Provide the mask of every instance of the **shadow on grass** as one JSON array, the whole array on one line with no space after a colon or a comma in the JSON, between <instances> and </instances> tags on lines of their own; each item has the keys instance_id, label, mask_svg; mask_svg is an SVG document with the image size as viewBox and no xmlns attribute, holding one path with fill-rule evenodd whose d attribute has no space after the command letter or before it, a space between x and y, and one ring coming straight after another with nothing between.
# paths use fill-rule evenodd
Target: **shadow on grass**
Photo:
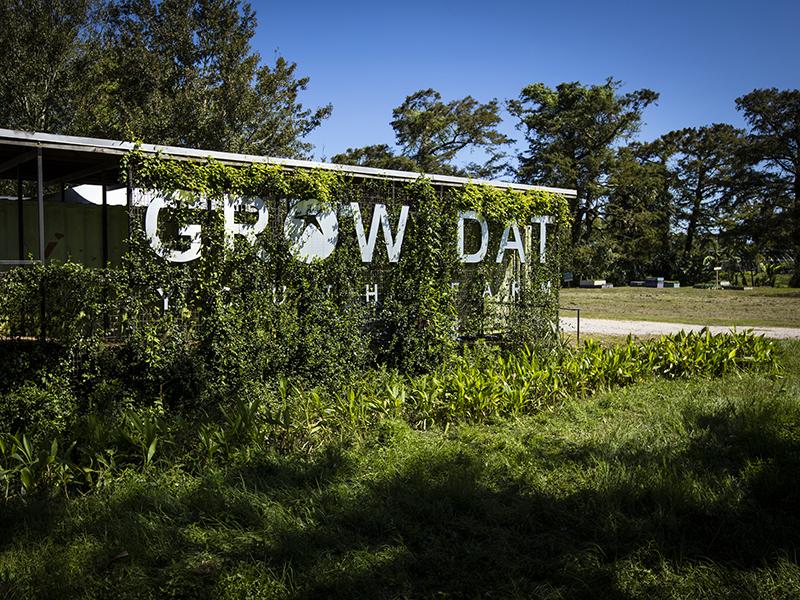
<instances>
[{"instance_id":1,"label":"shadow on grass","mask_svg":"<svg viewBox=\"0 0 800 600\"><path fill-rule=\"evenodd\" d=\"M271 597L630 597L620 586L620 565L628 560L650 569L665 561L673 565L708 564L724 570L769 568L781 557L795 557L800 530L797 508L800 504L800 438L796 427L789 429L766 410L755 414L735 414L722 409L684 416L695 433L688 444L674 452L636 448L613 451L586 443L546 454L537 446L525 449L535 472L521 477L489 465L483 452L460 441L399 450L395 457L375 458L385 447L349 452L334 448L312 460L275 458L197 477L178 471L152 479L133 475L112 492L80 500L64 511L56 506L32 505L4 514L0 546L0 585L22 597L72 596ZM559 486L556 480L574 476L577 486ZM13 555L29 547L27 558Z\"/></svg>"}]
</instances>

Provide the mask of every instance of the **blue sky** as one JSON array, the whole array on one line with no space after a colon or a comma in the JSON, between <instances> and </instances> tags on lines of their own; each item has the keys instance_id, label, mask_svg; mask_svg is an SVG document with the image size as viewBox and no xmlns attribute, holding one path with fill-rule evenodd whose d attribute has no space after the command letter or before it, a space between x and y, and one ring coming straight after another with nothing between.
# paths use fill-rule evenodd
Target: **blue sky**
<instances>
[{"instance_id":1,"label":"blue sky","mask_svg":"<svg viewBox=\"0 0 800 600\"><path fill-rule=\"evenodd\" d=\"M314 158L329 157L350 147L394 142L390 112L415 90L431 87L441 92L445 101L470 95L482 101L515 97L527 83L542 82L553 87L564 80L598 84L611 76L624 82L624 91L646 87L661 93L658 105L647 110L640 139L651 139L673 129L722 122L744 125L733 100L756 87L800 88L800 0L726 1L671 1L523 2L503 1L419 2L281 2L251 2L260 23L252 46L271 64L277 53L298 64L298 72L312 79L302 101L308 106L333 103L333 115L308 138L315 145ZM512 118L505 113L504 132L517 136Z\"/></svg>"}]
</instances>

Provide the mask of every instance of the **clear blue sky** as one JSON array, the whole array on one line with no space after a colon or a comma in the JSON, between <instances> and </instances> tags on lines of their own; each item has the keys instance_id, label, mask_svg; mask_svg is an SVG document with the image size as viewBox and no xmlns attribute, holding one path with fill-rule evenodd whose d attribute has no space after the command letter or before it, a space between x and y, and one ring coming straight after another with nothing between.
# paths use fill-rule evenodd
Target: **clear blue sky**
<instances>
[{"instance_id":1,"label":"clear blue sky","mask_svg":"<svg viewBox=\"0 0 800 600\"><path fill-rule=\"evenodd\" d=\"M259 23L253 46L270 64L278 53L298 64L298 72L312 79L302 100L307 107L333 103L333 114L308 140L315 145L314 158L325 158L351 147L395 141L390 124L392 109L415 90L431 87L441 92L445 101L470 95L480 100L515 98L527 83L542 82L553 87L564 80L598 84L611 75L625 83L624 91L646 87L661 93L658 105L647 110L640 139L651 139L673 129L722 122L744 125L734 106L735 98L757 87L800 88L800 0L726 1L626 1L610 0L561 2L519 1L401 2L252 1ZM516 136L512 119L505 113L504 131Z\"/></svg>"}]
</instances>

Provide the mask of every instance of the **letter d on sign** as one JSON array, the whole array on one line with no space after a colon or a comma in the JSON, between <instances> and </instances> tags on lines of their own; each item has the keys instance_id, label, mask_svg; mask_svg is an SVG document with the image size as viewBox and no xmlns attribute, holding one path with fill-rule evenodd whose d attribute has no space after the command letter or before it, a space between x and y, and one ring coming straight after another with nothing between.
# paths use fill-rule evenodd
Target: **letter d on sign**
<instances>
[{"instance_id":1,"label":"letter d on sign","mask_svg":"<svg viewBox=\"0 0 800 600\"><path fill-rule=\"evenodd\" d=\"M460 211L458 217L457 243L458 256L460 261L466 263L478 263L482 261L488 251L489 235L488 225L485 219L475 211ZM477 252L470 254L465 254L464 248L465 244L465 219L476 221L480 224L481 230L481 245Z\"/></svg>"}]
</instances>

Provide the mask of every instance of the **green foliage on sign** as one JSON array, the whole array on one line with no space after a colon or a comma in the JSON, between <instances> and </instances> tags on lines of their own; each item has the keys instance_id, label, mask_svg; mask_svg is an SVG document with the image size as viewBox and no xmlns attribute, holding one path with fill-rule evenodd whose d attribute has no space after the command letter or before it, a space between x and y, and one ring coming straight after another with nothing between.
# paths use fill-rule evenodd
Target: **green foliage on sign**
<instances>
[{"instance_id":1,"label":"green foliage on sign","mask_svg":"<svg viewBox=\"0 0 800 600\"><path fill-rule=\"evenodd\" d=\"M170 285L163 277L167 269L172 281L184 281L183 309L191 312L199 323L229 323L236 311L243 311L241 326L251 333L273 329L276 317L281 323L280 331L294 331L292 339L301 341L296 353L272 371L292 372L291 364L309 364L308 375L325 378L332 370L383 364L409 372L424 371L446 359L453 349L456 336L509 332L512 324L516 342L531 341L534 336L552 335L557 303L557 247L545 265L519 264L514 275L520 282L519 298L504 307L488 307L482 292L488 280L497 288L507 283L508 259L497 265L489 256L486 267L467 273L454 257L457 211L471 208L486 214L496 241L509 221L527 222L532 215L549 215L558 223L566 223L567 207L563 197L544 191L497 190L487 186L470 185L442 190L422 178L409 183L354 179L334 171L285 169L274 165L257 164L235 169L211 160L201 163L178 162L133 152L128 158L135 185L167 194L176 190L189 190L217 200L229 194L265 198L270 201L270 225L253 246L238 238L232 253L222 243L220 211L196 211L187 204L172 210L176 221L201 223L205 232L202 257L188 266L165 265L146 245L131 254L137 268L151 274L151 289ZM364 206L363 227L369 227L369 205L378 202L387 205L391 221L396 223L401 205L411 206L399 264L390 264L379 247L369 265L362 262L350 218L339 219L339 243L332 258L306 265L293 259L280 225L292 200L317 200L324 208L356 202ZM374 305L364 305L365 289L378 283L380 300ZM219 319L220 306L211 300L224 288L229 298ZM473 284L457 295L450 284L462 279ZM277 332L283 348L293 346ZM469 322L468 314L481 315L477 322Z\"/></svg>"},{"instance_id":2,"label":"green foliage on sign","mask_svg":"<svg viewBox=\"0 0 800 600\"><path fill-rule=\"evenodd\" d=\"M569 207L562 197L554 193L542 190L527 190L521 191L508 188L498 188L485 185L469 184L449 192L458 208L464 210L473 210L483 215L489 220L499 224L505 225L512 222L527 222L532 216L553 216L558 223L565 225L569 223Z\"/></svg>"},{"instance_id":3,"label":"green foliage on sign","mask_svg":"<svg viewBox=\"0 0 800 600\"><path fill-rule=\"evenodd\" d=\"M289 169L262 163L236 169L211 160L200 162L175 161L134 152L128 155L123 172L133 173L132 186L171 199L158 218L158 234L167 250L185 250L177 229L191 223L201 228L202 253L187 263L168 262L156 252L144 232L144 206L132 205L130 237L122 264L105 270L52 262L10 272L0 282L3 334L49 340L55 371L76 395L100 406L113 396L114 412L130 402L196 410L288 376L299 383L338 388L372 368L391 368L407 374L426 372L451 359L463 342L487 336L511 345L555 342L558 298L558 243L553 229L545 263L534 254L523 263L509 250L497 262L498 244L510 220L524 224L533 215L547 215L562 224L567 210L563 198L546 192L499 191L481 186L441 188L422 178L412 182L354 179L334 171ZM308 263L295 258L283 224L294 200L315 200L322 209L339 209L337 245L329 258ZM396 234L402 206L410 207L399 260L392 263L379 226L371 263L363 260L354 217L345 211L353 202L360 206L362 227L369 232L375 204L385 204L391 231ZM457 212L468 209L486 212L492 243L483 265L464 265L456 259ZM229 196L262 199L269 211L266 229L251 240L239 235L226 239L222 202ZM28 364L14 371L19 384L32 374ZM252 222L255 213L236 212L236 223ZM512 281L516 285L514 298L509 292Z\"/></svg>"}]
</instances>

